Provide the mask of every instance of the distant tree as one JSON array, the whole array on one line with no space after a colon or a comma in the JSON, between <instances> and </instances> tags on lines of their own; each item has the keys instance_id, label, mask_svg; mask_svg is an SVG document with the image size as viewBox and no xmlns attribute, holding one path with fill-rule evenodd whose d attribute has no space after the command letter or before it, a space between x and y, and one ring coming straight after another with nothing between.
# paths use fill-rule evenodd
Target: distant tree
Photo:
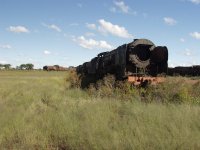
<instances>
[{"instance_id":1,"label":"distant tree","mask_svg":"<svg viewBox=\"0 0 200 150\"><path fill-rule=\"evenodd\" d=\"M26 64L22 64L19 66L17 67L21 70L32 70L34 67L34 65L30 63Z\"/></svg>"},{"instance_id":2,"label":"distant tree","mask_svg":"<svg viewBox=\"0 0 200 150\"><path fill-rule=\"evenodd\" d=\"M27 64L26 65L26 69L29 70L33 70L34 66L33 64L29 63Z\"/></svg>"},{"instance_id":3,"label":"distant tree","mask_svg":"<svg viewBox=\"0 0 200 150\"><path fill-rule=\"evenodd\" d=\"M0 64L0 70L3 69L4 69L4 68L3 64Z\"/></svg>"},{"instance_id":4,"label":"distant tree","mask_svg":"<svg viewBox=\"0 0 200 150\"><path fill-rule=\"evenodd\" d=\"M3 65L7 71L9 69L11 68L11 64L5 64Z\"/></svg>"},{"instance_id":5,"label":"distant tree","mask_svg":"<svg viewBox=\"0 0 200 150\"><path fill-rule=\"evenodd\" d=\"M22 64L19 66L20 70L25 70L26 68L26 64Z\"/></svg>"}]
</instances>

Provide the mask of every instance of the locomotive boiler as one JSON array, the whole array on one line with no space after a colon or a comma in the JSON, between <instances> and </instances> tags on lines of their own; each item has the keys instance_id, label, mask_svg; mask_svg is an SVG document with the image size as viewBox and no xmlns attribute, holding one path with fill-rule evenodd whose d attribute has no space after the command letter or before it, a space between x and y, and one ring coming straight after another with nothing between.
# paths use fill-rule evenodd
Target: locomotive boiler
<instances>
[{"instance_id":1,"label":"locomotive boiler","mask_svg":"<svg viewBox=\"0 0 200 150\"><path fill-rule=\"evenodd\" d=\"M155 77L159 74L167 74L168 64L168 50L166 46L157 46L151 41L147 39L135 39L135 40L127 44L122 45L113 50L108 52L104 52L99 54L89 62L86 62L76 68L77 73L81 75L82 76L90 77L94 77L97 79L99 79L103 77L107 74L114 74L117 80L121 80L126 79L131 76L136 76L143 75L148 76Z\"/></svg>"}]
</instances>

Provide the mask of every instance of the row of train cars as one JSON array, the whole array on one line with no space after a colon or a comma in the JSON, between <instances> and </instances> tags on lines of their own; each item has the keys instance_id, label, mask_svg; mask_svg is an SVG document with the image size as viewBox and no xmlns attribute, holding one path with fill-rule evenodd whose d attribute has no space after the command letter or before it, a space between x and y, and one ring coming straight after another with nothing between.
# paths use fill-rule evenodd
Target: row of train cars
<instances>
[{"instance_id":1,"label":"row of train cars","mask_svg":"<svg viewBox=\"0 0 200 150\"><path fill-rule=\"evenodd\" d=\"M192 66L189 66L185 67L181 66L172 68L173 67L169 67L168 70L167 74L171 76L179 75L182 76L200 76L200 65L196 65Z\"/></svg>"}]
</instances>

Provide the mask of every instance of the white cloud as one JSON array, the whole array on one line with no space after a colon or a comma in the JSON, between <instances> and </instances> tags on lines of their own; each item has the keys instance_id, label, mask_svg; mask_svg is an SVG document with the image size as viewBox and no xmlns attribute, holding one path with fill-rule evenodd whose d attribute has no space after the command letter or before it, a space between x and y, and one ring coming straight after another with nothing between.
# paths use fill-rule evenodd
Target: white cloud
<instances>
[{"instance_id":1,"label":"white cloud","mask_svg":"<svg viewBox=\"0 0 200 150\"><path fill-rule=\"evenodd\" d=\"M104 19L100 19L99 22L100 26L99 27L99 31L102 33L109 33L116 36L124 38L133 38L133 35L129 34L127 30L125 28L118 25L115 25L110 22L105 21Z\"/></svg>"},{"instance_id":2,"label":"white cloud","mask_svg":"<svg viewBox=\"0 0 200 150\"><path fill-rule=\"evenodd\" d=\"M126 5L124 1L115 1L113 2L114 4L115 5L110 8L110 11L114 13L118 12L122 13L127 14L137 15L137 12L136 11L132 11L130 7L127 5Z\"/></svg>"},{"instance_id":3,"label":"white cloud","mask_svg":"<svg viewBox=\"0 0 200 150\"><path fill-rule=\"evenodd\" d=\"M57 26L53 24L49 26L49 28L55 30L59 32L61 32L61 29Z\"/></svg>"},{"instance_id":4,"label":"white cloud","mask_svg":"<svg viewBox=\"0 0 200 150\"><path fill-rule=\"evenodd\" d=\"M84 36L90 37L94 37L96 35L94 33L88 32L84 34L86 35Z\"/></svg>"},{"instance_id":5,"label":"white cloud","mask_svg":"<svg viewBox=\"0 0 200 150\"><path fill-rule=\"evenodd\" d=\"M185 39L184 38L180 38L180 42L185 42Z\"/></svg>"},{"instance_id":6,"label":"white cloud","mask_svg":"<svg viewBox=\"0 0 200 150\"><path fill-rule=\"evenodd\" d=\"M111 49L114 47L112 46L105 41L99 41L99 46L100 48Z\"/></svg>"},{"instance_id":7,"label":"white cloud","mask_svg":"<svg viewBox=\"0 0 200 150\"><path fill-rule=\"evenodd\" d=\"M166 24L172 26L177 24L177 21L174 19L170 17L164 17L163 19Z\"/></svg>"},{"instance_id":8,"label":"white cloud","mask_svg":"<svg viewBox=\"0 0 200 150\"><path fill-rule=\"evenodd\" d=\"M29 31L26 27L22 26L10 26L7 30L11 32L18 33L29 33Z\"/></svg>"},{"instance_id":9,"label":"white cloud","mask_svg":"<svg viewBox=\"0 0 200 150\"><path fill-rule=\"evenodd\" d=\"M80 24L76 23L71 23L70 26L78 26Z\"/></svg>"},{"instance_id":10,"label":"white cloud","mask_svg":"<svg viewBox=\"0 0 200 150\"><path fill-rule=\"evenodd\" d=\"M76 5L80 8L82 8L84 6L80 3L79 3Z\"/></svg>"},{"instance_id":11,"label":"white cloud","mask_svg":"<svg viewBox=\"0 0 200 150\"><path fill-rule=\"evenodd\" d=\"M111 49L114 47L112 46L105 41L97 41L93 39L87 39L83 36L79 36L79 37L76 38L75 36L73 39L73 41L77 42L81 47L88 49L101 49L99 48L104 49Z\"/></svg>"},{"instance_id":12,"label":"white cloud","mask_svg":"<svg viewBox=\"0 0 200 150\"><path fill-rule=\"evenodd\" d=\"M188 0L195 4L200 4L200 0Z\"/></svg>"},{"instance_id":13,"label":"white cloud","mask_svg":"<svg viewBox=\"0 0 200 150\"><path fill-rule=\"evenodd\" d=\"M197 64L199 64L198 61L195 60L191 57L189 58L186 60L179 61L181 60L178 61L176 60L172 62L172 60L170 63L168 59L168 63L169 67L185 66L199 65Z\"/></svg>"},{"instance_id":14,"label":"white cloud","mask_svg":"<svg viewBox=\"0 0 200 150\"><path fill-rule=\"evenodd\" d=\"M116 12L116 8L115 7L111 7L110 10L111 12L115 13Z\"/></svg>"},{"instance_id":15,"label":"white cloud","mask_svg":"<svg viewBox=\"0 0 200 150\"><path fill-rule=\"evenodd\" d=\"M43 23L42 25L50 29L54 30L58 32L61 32L61 30L57 25L53 24L50 25L46 24Z\"/></svg>"},{"instance_id":16,"label":"white cloud","mask_svg":"<svg viewBox=\"0 0 200 150\"><path fill-rule=\"evenodd\" d=\"M96 25L94 24L92 24L86 23L86 27L92 30L95 30L96 29Z\"/></svg>"},{"instance_id":17,"label":"white cloud","mask_svg":"<svg viewBox=\"0 0 200 150\"><path fill-rule=\"evenodd\" d=\"M0 64L6 64L7 62L8 61L0 60Z\"/></svg>"},{"instance_id":18,"label":"white cloud","mask_svg":"<svg viewBox=\"0 0 200 150\"><path fill-rule=\"evenodd\" d=\"M115 1L114 3L117 8L121 10L120 11L124 13L128 13L130 9L128 5L127 5L122 1Z\"/></svg>"},{"instance_id":19,"label":"white cloud","mask_svg":"<svg viewBox=\"0 0 200 150\"><path fill-rule=\"evenodd\" d=\"M5 49L11 49L12 47L8 44L1 45L0 43L0 48Z\"/></svg>"},{"instance_id":20,"label":"white cloud","mask_svg":"<svg viewBox=\"0 0 200 150\"><path fill-rule=\"evenodd\" d=\"M191 36L196 39L200 40L200 32L194 32L189 34L191 35Z\"/></svg>"},{"instance_id":21,"label":"white cloud","mask_svg":"<svg viewBox=\"0 0 200 150\"><path fill-rule=\"evenodd\" d=\"M50 51L46 50L43 52L45 55L50 55L52 53Z\"/></svg>"},{"instance_id":22,"label":"white cloud","mask_svg":"<svg viewBox=\"0 0 200 150\"><path fill-rule=\"evenodd\" d=\"M192 51L189 49L185 49L184 54L186 56L191 56L192 55Z\"/></svg>"}]
</instances>

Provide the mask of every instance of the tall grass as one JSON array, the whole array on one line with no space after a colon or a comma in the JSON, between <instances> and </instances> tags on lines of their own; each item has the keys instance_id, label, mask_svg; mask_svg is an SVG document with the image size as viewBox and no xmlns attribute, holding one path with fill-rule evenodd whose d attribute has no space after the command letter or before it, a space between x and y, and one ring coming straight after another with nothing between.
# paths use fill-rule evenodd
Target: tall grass
<instances>
[{"instance_id":1,"label":"tall grass","mask_svg":"<svg viewBox=\"0 0 200 150\"><path fill-rule=\"evenodd\" d=\"M106 95L107 89L106 83L100 83L104 85L103 89L92 88L88 90L82 90L79 88L69 88L70 84L65 82L69 75L67 72L15 72L0 72L0 149L200 149L200 106L193 103L186 103L190 100L184 100L184 102L165 103L158 101L165 98L173 100L173 96L180 93L179 99L186 98L192 94L194 98L199 99L198 87L200 87L198 82L194 85L186 85L186 90L181 88L185 87L182 85L176 88L172 84L170 78L168 83L159 87L151 87L145 91L145 99L152 103L141 102L140 92L135 89L130 89L125 93L130 94L128 98L124 96L122 90L117 88ZM176 78L174 82L177 86L178 80L185 80ZM128 85L124 85L123 89L126 89ZM158 100L151 100L154 98Z\"/></svg>"}]
</instances>

